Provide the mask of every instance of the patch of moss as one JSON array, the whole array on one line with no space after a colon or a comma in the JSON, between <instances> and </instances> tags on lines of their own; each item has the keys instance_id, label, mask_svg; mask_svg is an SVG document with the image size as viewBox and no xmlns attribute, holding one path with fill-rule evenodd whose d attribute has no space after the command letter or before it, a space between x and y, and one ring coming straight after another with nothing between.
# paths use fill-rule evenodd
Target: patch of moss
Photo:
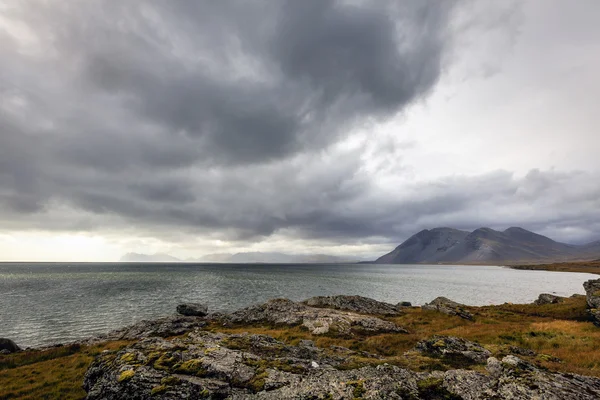
<instances>
[{"instance_id":1,"label":"patch of moss","mask_svg":"<svg viewBox=\"0 0 600 400\"><path fill-rule=\"evenodd\" d=\"M124 353L120 358L120 360L121 362L130 364L135 362L137 359L136 355L133 353Z\"/></svg>"},{"instance_id":2,"label":"patch of moss","mask_svg":"<svg viewBox=\"0 0 600 400\"><path fill-rule=\"evenodd\" d=\"M118 378L118 382L124 382L128 381L133 378L134 374L135 376L135 371L133 370L126 370L121 373Z\"/></svg>"},{"instance_id":3,"label":"patch of moss","mask_svg":"<svg viewBox=\"0 0 600 400\"><path fill-rule=\"evenodd\" d=\"M174 376L168 376L161 379L161 384L164 385L176 385L180 383L181 381L180 379Z\"/></svg>"},{"instance_id":4,"label":"patch of moss","mask_svg":"<svg viewBox=\"0 0 600 400\"><path fill-rule=\"evenodd\" d=\"M353 397L356 399L362 398L365 393L366 393L366 389L364 387L364 381L362 380L355 380L357 381L352 381L346 382L347 385L352 386L354 387L353 392Z\"/></svg>"},{"instance_id":5,"label":"patch of moss","mask_svg":"<svg viewBox=\"0 0 600 400\"><path fill-rule=\"evenodd\" d=\"M155 361L153 366L155 369L168 371L176 364L178 360L174 356L167 354L169 353L164 353Z\"/></svg>"},{"instance_id":6,"label":"patch of moss","mask_svg":"<svg viewBox=\"0 0 600 400\"><path fill-rule=\"evenodd\" d=\"M151 389L151 394L152 396L163 393L166 391L167 391L167 387L164 385L158 385L160 386L156 386Z\"/></svg>"},{"instance_id":7,"label":"patch of moss","mask_svg":"<svg viewBox=\"0 0 600 400\"><path fill-rule=\"evenodd\" d=\"M248 382L247 386L252 392L257 393L263 390L265 385L265 380L268 376L268 372L264 371L258 373Z\"/></svg>"},{"instance_id":8,"label":"patch of moss","mask_svg":"<svg viewBox=\"0 0 600 400\"><path fill-rule=\"evenodd\" d=\"M179 364L174 366L173 371L176 372L188 375L205 376L207 372L203 364L202 359L192 359Z\"/></svg>"}]
</instances>

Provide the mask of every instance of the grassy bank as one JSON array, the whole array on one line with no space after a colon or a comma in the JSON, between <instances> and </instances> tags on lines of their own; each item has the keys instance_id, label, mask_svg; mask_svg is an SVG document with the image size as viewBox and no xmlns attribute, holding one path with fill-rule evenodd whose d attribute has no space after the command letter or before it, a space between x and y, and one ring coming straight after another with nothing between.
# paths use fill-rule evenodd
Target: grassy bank
<instances>
[{"instance_id":1,"label":"grassy bank","mask_svg":"<svg viewBox=\"0 0 600 400\"><path fill-rule=\"evenodd\" d=\"M515 269L530 270L544 270L560 272L579 272L595 274L600 274L600 259L595 261L580 261L570 262L554 263L544 264L522 265L511 265L510 267Z\"/></svg>"},{"instance_id":2,"label":"grassy bank","mask_svg":"<svg viewBox=\"0 0 600 400\"><path fill-rule=\"evenodd\" d=\"M410 351L419 340L436 335L456 336L481 343L497 357L514 352L514 347L534 351L535 354L519 356L551 370L600 377L600 329L588 321L585 299L579 296L566 299L563 303L538 306L511 304L481 307L467 307L474 316L474 320L470 321L432 311L410 308L402 316L388 319L408 329L408 334L395 333L356 337L315 336L299 326L290 327L259 325L226 327L216 324L210 325L205 329L229 333L249 332L269 335L289 344L296 344L303 339L313 340L317 346L329 349L333 345L346 347L379 355L380 359L357 356L348 359L342 368L354 368L373 363L389 363L415 370L441 370L460 367L437 359L431 359ZM82 399L86 394L81 388L83 376L89 364L97 354L104 350L115 350L124 347L128 342L111 342L91 347L67 346L44 351L31 351L10 355L0 356L0 399Z\"/></svg>"}]
</instances>

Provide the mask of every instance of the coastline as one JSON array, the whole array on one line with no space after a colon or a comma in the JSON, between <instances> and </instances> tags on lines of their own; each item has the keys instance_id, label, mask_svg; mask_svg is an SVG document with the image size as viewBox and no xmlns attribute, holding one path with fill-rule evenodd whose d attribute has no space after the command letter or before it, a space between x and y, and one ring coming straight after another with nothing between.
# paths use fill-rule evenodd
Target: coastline
<instances>
[{"instance_id":1,"label":"coastline","mask_svg":"<svg viewBox=\"0 0 600 400\"><path fill-rule=\"evenodd\" d=\"M595 274L600 276L600 260L596 260L594 261L585 261L563 262L540 264L507 265L508 268L523 270L542 270L558 272L574 272Z\"/></svg>"}]
</instances>

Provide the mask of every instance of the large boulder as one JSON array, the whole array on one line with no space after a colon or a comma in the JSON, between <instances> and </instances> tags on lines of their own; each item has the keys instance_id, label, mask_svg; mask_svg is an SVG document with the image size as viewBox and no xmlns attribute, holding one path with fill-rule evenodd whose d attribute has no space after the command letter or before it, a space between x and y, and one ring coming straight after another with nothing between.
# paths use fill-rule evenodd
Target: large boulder
<instances>
[{"instance_id":1,"label":"large boulder","mask_svg":"<svg viewBox=\"0 0 600 400\"><path fill-rule=\"evenodd\" d=\"M224 317L225 323L242 324L264 323L288 325L301 325L308 329L312 334L335 334L343 336L351 336L355 334L373 334L391 332L407 332L406 330L389 321L372 316L334 309L310 307L302 303L297 303L287 299L274 299L262 304L249 307L235 312Z\"/></svg>"},{"instance_id":2,"label":"large boulder","mask_svg":"<svg viewBox=\"0 0 600 400\"><path fill-rule=\"evenodd\" d=\"M472 320L473 316L470 312L466 310L464 305L453 301L445 297L438 297L431 302L422 306L422 309L427 310L432 310L440 312L449 315L458 316L468 320Z\"/></svg>"},{"instance_id":3,"label":"large boulder","mask_svg":"<svg viewBox=\"0 0 600 400\"><path fill-rule=\"evenodd\" d=\"M205 305L197 303L184 303L186 304L181 304L176 307L176 311L180 314L186 316L194 316L203 317L208 314L208 307Z\"/></svg>"},{"instance_id":4,"label":"large boulder","mask_svg":"<svg viewBox=\"0 0 600 400\"><path fill-rule=\"evenodd\" d=\"M453 361L462 361L468 363L475 363L484 364L491 355L491 352L478 344L458 337L442 336L436 336L419 342L415 349L420 352L432 357L449 359Z\"/></svg>"},{"instance_id":5,"label":"large boulder","mask_svg":"<svg viewBox=\"0 0 600 400\"><path fill-rule=\"evenodd\" d=\"M600 327L600 278L595 280L590 280L586 281L583 285L586 292L586 297L587 303L590 309L588 311L593 322L596 326Z\"/></svg>"},{"instance_id":6,"label":"large boulder","mask_svg":"<svg viewBox=\"0 0 600 400\"><path fill-rule=\"evenodd\" d=\"M554 294L543 293L538 296L538 300L537 298L534 302L534 304L539 305L552 304L556 304L564 301L565 299L564 297L553 295Z\"/></svg>"},{"instance_id":7,"label":"large boulder","mask_svg":"<svg viewBox=\"0 0 600 400\"><path fill-rule=\"evenodd\" d=\"M268 400L291 399L411 399L415 400L448 399L530 399L593 400L600 398L600 378L554 373L536 367L514 356L506 356L501 361L492 357L488 358L486 372L458 369L444 371L416 372L391 365L367 366L355 369L337 368L352 354L340 349L333 357L329 352L306 343L292 346L263 335L232 335L212 333L195 330L187 335L173 339L153 338L145 339L116 352L104 352L97 357L86 372L83 386L90 400L161 399L259 399Z\"/></svg>"},{"instance_id":8,"label":"large boulder","mask_svg":"<svg viewBox=\"0 0 600 400\"><path fill-rule=\"evenodd\" d=\"M348 311L365 314L376 315L396 316L402 314L400 308L395 305L360 296L355 296L337 295L335 296L317 296L306 300L302 303L312 307L329 308Z\"/></svg>"},{"instance_id":9,"label":"large boulder","mask_svg":"<svg viewBox=\"0 0 600 400\"><path fill-rule=\"evenodd\" d=\"M588 306L593 309L597 309L600 308L600 278L595 280L590 280L586 281L583 285L586 292L586 298Z\"/></svg>"},{"instance_id":10,"label":"large boulder","mask_svg":"<svg viewBox=\"0 0 600 400\"><path fill-rule=\"evenodd\" d=\"M21 350L19 346L13 341L9 339L5 338L0 338L0 353L4 353L7 354L17 352Z\"/></svg>"}]
</instances>

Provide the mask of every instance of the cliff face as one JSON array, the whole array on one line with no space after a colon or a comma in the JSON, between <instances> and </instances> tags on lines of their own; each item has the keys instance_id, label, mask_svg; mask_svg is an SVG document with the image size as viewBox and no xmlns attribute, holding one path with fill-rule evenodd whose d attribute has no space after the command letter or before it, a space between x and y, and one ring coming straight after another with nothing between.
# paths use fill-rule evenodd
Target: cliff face
<instances>
[{"instance_id":1,"label":"cliff face","mask_svg":"<svg viewBox=\"0 0 600 400\"><path fill-rule=\"evenodd\" d=\"M429 230L424 230L414 235L404 242L391 252L377 259L376 263L393 264L424 263L441 263L506 262L529 261L559 261L600 256L600 245L593 243L582 246L577 246L561 243L522 228L514 227L502 231L498 231L488 228L480 228L472 232L463 231L450 228L437 228Z\"/></svg>"}]
</instances>

